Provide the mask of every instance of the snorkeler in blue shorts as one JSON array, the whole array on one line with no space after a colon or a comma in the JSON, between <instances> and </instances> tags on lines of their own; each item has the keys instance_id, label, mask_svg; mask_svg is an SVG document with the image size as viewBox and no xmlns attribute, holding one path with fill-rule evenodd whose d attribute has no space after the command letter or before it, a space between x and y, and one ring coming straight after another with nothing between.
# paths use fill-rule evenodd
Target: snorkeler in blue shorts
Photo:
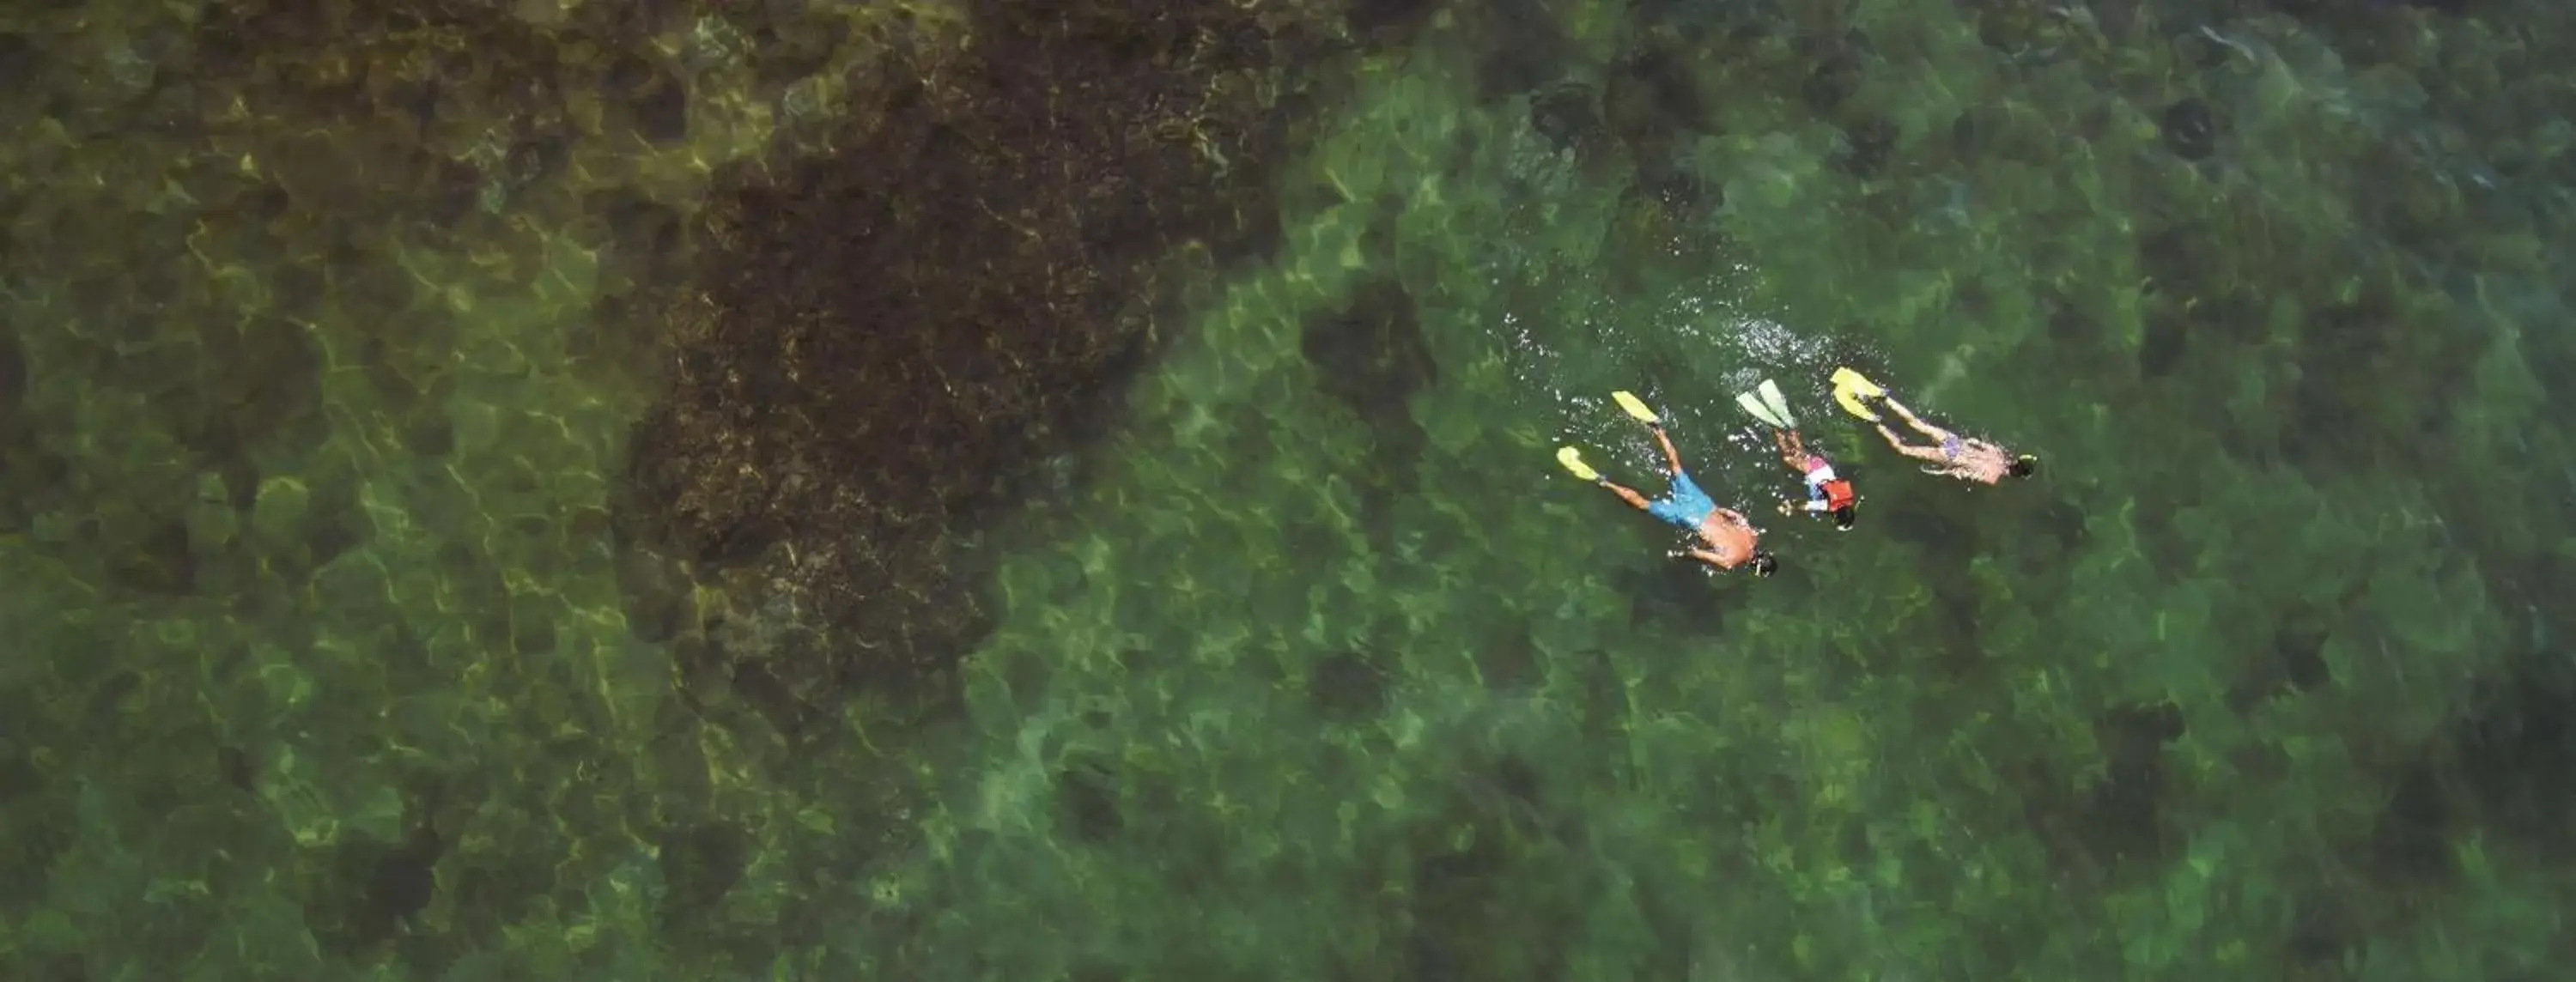
<instances>
[{"instance_id":1,"label":"snorkeler in blue shorts","mask_svg":"<svg viewBox=\"0 0 2576 982\"><path fill-rule=\"evenodd\" d=\"M1650 427L1668 466L1669 485L1665 497L1650 501L1639 492L1607 480L1581 460L1578 450L1570 446L1559 449L1558 462L1575 476L1608 489L1630 505L1694 534L1706 547L1690 546L1683 554L1722 571L1750 563L1755 576L1770 576L1779 566L1775 556L1758 548L1759 533L1740 512L1718 506L1689 476L1658 418L1630 393L1617 391L1613 396L1629 414Z\"/></svg>"}]
</instances>

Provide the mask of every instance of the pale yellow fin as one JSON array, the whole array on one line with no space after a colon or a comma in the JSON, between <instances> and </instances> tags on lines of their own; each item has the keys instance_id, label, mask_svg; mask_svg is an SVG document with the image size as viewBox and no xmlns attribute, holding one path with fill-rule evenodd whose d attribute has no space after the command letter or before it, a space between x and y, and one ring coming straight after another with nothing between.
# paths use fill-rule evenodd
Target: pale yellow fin
<instances>
[{"instance_id":1,"label":"pale yellow fin","mask_svg":"<svg viewBox=\"0 0 2576 982\"><path fill-rule=\"evenodd\" d=\"M1587 481L1600 481L1600 474L1583 461L1577 448L1570 446L1564 446L1557 452L1557 459L1561 466L1575 477Z\"/></svg>"},{"instance_id":2,"label":"pale yellow fin","mask_svg":"<svg viewBox=\"0 0 2576 982\"><path fill-rule=\"evenodd\" d=\"M1658 416L1631 392L1622 390L1613 392L1613 399L1628 415L1642 422L1652 425L1660 423Z\"/></svg>"}]
</instances>

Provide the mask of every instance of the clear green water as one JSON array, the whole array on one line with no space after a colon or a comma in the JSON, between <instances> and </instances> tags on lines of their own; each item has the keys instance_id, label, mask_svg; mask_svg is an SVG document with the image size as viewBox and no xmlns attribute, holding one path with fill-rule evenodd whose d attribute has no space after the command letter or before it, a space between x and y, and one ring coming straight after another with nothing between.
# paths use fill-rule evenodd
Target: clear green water
<instances>
[{"instance_id":1,"label":"clear green water","mask_svg":"<svg viewBox=\"0 0 2576 982\"><path fill-rule=\"evenodd\" d=\"M964 726L798 767L828 793L788 792L750 776L786 752L719 734L673 749L669 651L633 639L597 529L643 392L577 355L596 260L572 238L547 238L515 288L482 283L467 257L405 254L437 324L393 355L365 346L371 324L318 316L321 436L303 457L269 462L246 523L191 510L186 531L284 564L319 513L358 508L375 531L299 588L145 599L104 592L52 550L84 513L60 501L0 553L8 612L8 894L0 956L8 978L1801 979L2541 979L2570 958L2565 619L2571 450L2546 401L2568 365L2562 123L2470 110L2554 98L2546 19L2411 22L2443 42L2359 71L2289 20L2242 18L2144 41L2059 29L2054 66L2015 71L1948 5L1858 3L1848 17L1875 49L1852 100L1895 126L1891 171L1864 181L1833 163L1847 134L1744 66L1696 73L1725 134L1698 137L1681 159L1720 205L1664 208L1533 131L1527 100L1478 100L1448 34L1368 63L1282 182L1343 200L1285 214L1285 249L1207 290L1188 336L1131 389L1127 417L1064 499L994 531L1021 544L993 578L1003 622L968 662ZM10 290L34 405L80 425L50 438L96 488L159 487L176 499L246 493L177 464L141 399L57 370L107 350L31 272ZM1660 408L1704 487L1765 524L1781 577L1707 576L1667 557L1668 532L1553 468L1561 443L1651 491L1652 448L1606 397L1628 387ZM404 841L406 775L429 769L467 817L420 910L381 947L325 947L312 880L349 844ZM1825 401L1825 374L1855 363L1935 418L2046 456L2037 482L1985 490L1919 476ZM1390 277L1411 296L1434 375L1393 414L1358 414L1304 351L1306 326ZM1796 491L1730 396L1774 376L1869 499L1855 532L1769 516L1767 500ZM751 822L752 848L710 915L739 943L714 956L667 931L672 841L653 834L687 802ZM1623 4L1560 5L1571 82L1593 83L1643 20ZM450 452L407 454L398 379L444 364ZM2167 150L2158 114L2193 92L2228 120L2221 152L2195 167ZM541 658L491 654L531 623L553 632ZM237 789L214 745L247 748L258 776ZM688 183L674 158L636 171L636 184ZM879 734L887 710L861 702L840 725ZM853 856L839 848L886 828L902 848ZM1965 151L1953 120L1974 110L1986 127Z\"/></svg>"},{"instance_id":2,"label":"clear green water","mask_svg":"<svg viewBox=\"0 0 2576 982\"><path fill-rule=\"evenodd\" d=\"M1859 17L1885 56L1865 89L1913 144L1979 103L2050 122L2107 111L2099 137L2028 164L1994 163L1874 188L1825 165L1839 132L1771 99L1724 105L1738 135L1703 139L1692 165L1726 192L1723 216L1687 225L1643 214L1530 132L1523 104L1476 107L1434 60L1378 68L1310 167L1356 202L1403 201L1386 250L1361 252L1366 203L1302 217L1278 266L1232 283L1196 337L1135 394L1135 418L1061 545L1016 557L1002 573L1010 614L974 685L982 763L961 776L934 839L976 844L906 870L901 904L935 903L988 977L1041 977L1094 961L1165 978L2194 978L2518 976L2554 947L2569 874L2495 829L2433 831L2423 848L2461 871L2444 886L2380 880L2371 844L2390 841L2385 754L2461 739L2443 728L2537 625L2495 586L2529 559L2457 524L2537 524L2516 549L2561 550L2557 516L2461 513L2497 482L2556 481L2564 449L2524 346L2560 344L2556 308L2505 306L2497 293L2551 289L2515 273L2444 269L2453 292L2398 286L2403 325L2467 352L2458 374L2421 378L2400 352L2352 377L2347 415L2291 422L2283 407L2319 334L2298 325L2327 296L2261 286L2269 268L2350 297L2420 260L2348 217L2360 187L2334 188L2349 79L2269 53L2237 77L2241 159L2197 174L2160 148L2155 119L2069 68L2047 87L2008 86L1963 23L1885 4ZM1757 515L1794 488L1728 398L1766 374L1784 380L1822 446L1852 463L1872 501L1852 535L1789 519L1763 522L1787 572L1765 583L1671 568L1664 529L1554 471L1548 456L1564 440L1651 490L1652 449L1605 395L1634 387L1658 405L1711 494ZM1298 323L1389 268L1417 298L1440 380L1408 403L1424 437L1418 489L1370 514L1352 477L1374 467L1372 428L1331 402L1299 352ZM2153 198L2207 227L2271 312L2162 379L2140 380L2139 233ZM1822 398L1837 352L1954 425L2046 454L2038 483L1981 490L1916 475ZM1129 828L1104 845L1070 840L1052 774L1107 767ZM1383 669L1384 708L1340 722L1308 686L1353 652ZM2253 678L2311 620L2328 680L2304 692ZM2345 965L2299 964L2286 945L2329 915L2369 924ZM2380 412L2445 416L2440 450L2369 430ZM2299 440L2346 441L2332 459L2286 460ZM1452 941L1407 934L1432 917L1455 918ZM2312 891L2360 890L2337 916ZM2171 730L2133 722L2164 704Z\"/></svg>"}]
</instances>

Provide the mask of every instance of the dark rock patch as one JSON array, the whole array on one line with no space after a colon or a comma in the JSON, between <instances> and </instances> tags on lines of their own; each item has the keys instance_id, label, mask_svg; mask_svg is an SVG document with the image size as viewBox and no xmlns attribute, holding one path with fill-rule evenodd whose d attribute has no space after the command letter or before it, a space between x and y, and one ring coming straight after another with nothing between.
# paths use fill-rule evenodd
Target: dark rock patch
<instances>
[{"instance_id":1,"label":"dark rock patch","mask_svg":"<svg viewBox=\"0 0 2576 982\"><path fill-rule=\"evenodd\" d=\"M1310 703L1327 718L1343 722L1355 722L1373 717L1383 709L1388 697L1391 682L1388 670L1364 653L1344 651L1325 656L1314 665L1307 680L1307 694Z\"/></svg>"},{"instance_id":2,"label":"dark rock patch","mask_svg":"<svg viewBox=\"0 0 2576 982\"><path fill-rule=\"evenodd\" d=\"M2159 116L2159 131L2165 146L2183 159L2195 161L2206 159L2216 151L2220 135L2220 122L2216 112L2206 101L2196 97L2187 97L2168 106Z\"/></svg>"},{"instance_id":3,"label":"dark rock patch","mask_svg":"<svg viewBox=\"0 0 2576 982\"><path fill-rule=\"evenodd\" d=\"M2164 746L2184 733L2180 711L2169 703L2119 708L2095 720L2094 729L2105 773L2088 787L2077 787L2051 768L2026 764L2016 768L2016 781L2023 793L2025 818L2048 848L2059 870L2093 884L2142 874L2168 861L2183 837L2166 817L2166 777L2163 760Z\"/></svg>"},{"instance_id":4,"label":"dark rock patch","mask_svg":"<svg viewBox=\"0 0 2576 982\"><path fill-rule=\"evenodd\" d=\"M1421 329L1418 310L1411 294L1397 281L1380 278L1360 288L1339 312L1308 320L1300 332L1300 350L1329 394L1372 425L1391 432L1388 437L1403 442L1418 442L1421 430L1410 414L1409 399L1438 381L1437 367Z\"/></svg>"},{"instance_id":5,"label":"dark rock patch","mask_svg":"<svg viewBox=\"0 0 2576 982\"><path fill-rule=\"evenodd\" d=\"M1633 192L1648 195L1671 216L1690 219L1721 202L1722 195L1684 164L1691 140L1699 133L1711 131L1719 124L1700 90L1689 45L1671 31L1648 33L1611 68L1602 97L1603 126L1612 140L1625 149L1635 168Z\"/></svg>"},{"instance_id":6,"label":"dark rock patch","mask_svg":"<svg viewBox=\"0 0 2576 982\"><path fill-rule=\"evenodd\" d=\"M670 828L658 835L657 863L666 889L660 899L658 915L666 926L704 917L732 891L752 858L753 844L745 832L721 821Z\"/></svg>"},{"instance_id":7,"label":"dark rock patch","mask_svg":"<svg viewBox=\"0 0 2576 982\"><path fill-rule=\"evenodd\" d=\"M1323 389L1369 427L1375 444L1365 473L1355 475L1373 539L1382 547L1389 543L1385 512L1398 497L1415 489L1427 437L1411 411L1410 398L1438 381L1437 367L1421 329L1415 300L1397 281L1381 278L1361 287L1341 311L1310 317L1300 331L1301 354L1315 369Z\"/></svg>"},{"instance_id":8,"label":"dark rock patch","mask_svg":"<svg viewBox=\"0 0 2576 982\"><path fill-rule=\"evenodd\" d=\"M2271 650L2285 680L2293 691L2305 693L2317 690L2332 681L2331 667L2322 654L2327 635L2323 630L2313 625L2286 626L2275 634Z\"/></svg>"},{"instance_id":9,"label":"dark rock patch","mask_svg":"<svg viewBox=\"0 0 2576 982\"><path fill-rule=\"evenodd\" d=\"M1886 168L1894 153L1899 136L1894 124L1881 117L1871 116L1860 120L1845 129L1843 139L1833 155L1836 168L1853 177L1866 180L1878 177Z\"/></svg>"},{"instance_id":10,"label":"dark rock patch","mask_svg":"<svg viewBox=\"0 0 2576 982\"><path fill-rule=\"evenodd\" d=\"M1628 722L1629 713L1624 679L1618 664L1608 652L1598 649L1587 649L1576 656L1573 671L1579 681L1578 715L1587 736L1596 739L1608 739Z\"/></svg>"},{"instance_id":11,"label":"dark rock patch","mask_svg":"<svg viewBox=\"0 0 2576 982\"><path fill-rule=\"evenodd\" d=\"M2221 228L2195 220L2177 220L2144 233L2138 242L2138 263L2141 275L2142 337L2136 357L2138 374L2145 379L2165 378L2184 364L2195 349L2206 349L2209 358L2231 350L2232 346L2261 343L2269 333L2270 301L2236 266L2254 261L2240 253L2230 253L2231 239Z\"/></svg>"},{"instance_id":12,"label":"dark rock patch","mask_svg":"<svg viewBox=\"0 0 2576 982\"><path fill-rule=\"evenodd\" d=\"M1477 49L1476 82L1480 96L1496 100L1536 89L1552 81L1571 61L1572 44L1563 34L1545 0L1491 0L1468 23Z\"/></svg>"},{"instance_id":13,"label":"dark rock patch","mask_svg":"<svg viewBox=\"0 0 2576 982\"><path fill-rule=\"evenodd\" d=\"M2158 379L2169 375L2180 362L2186 347L2188 331L2185 312L2173 304L2151 304L2143 314L2142 334L2137 359L2140 377L2148 379Z\"/></svg>"},{"instance_id":14,"label":"dark rock patch","mask_svg":"<svg viewBox=\"0 0 2576 982\"><path fill-rule=\"evenodd\" d=\"M42 884L51 873L56 860L75 846L82 833L82 820L75 810L73 797L33 759L30 746L18 739L0 735L0 807L8 808L11 819L11 847L0 850L0 872L10 884ZM43 891L20 888L0 889L0 914L21 914L44 898ZM39 719L35 714L21 713L19 719Z\"/></svg>"},{"instance_id":15,"label":"dark rock patch","mask_svg":"<svg viewBox=\"0 0 2576 982\"><path fill-rule=\"evenodd\" d=\"M2364 852L2371 873L2387 884L2446 882L2455 871L2450 848L2459 814L2436 766L2415 766L2398 774L2390 787L2387 802L2377 819Z\"/></svg>"},{"instance_id":16,"label":"dark rock patch","mask_svg":"<svg viewBox=\"0 0 2576 982\"><path fill-rule=\"evenodd\" d=\"M449 844L425 821L414 828L399 846L373 860L359 911L367 933L388 932L397 924L406 921L428 905L436 891L435 866Z\"/></svg>"},{"instance_id":17,"label":"dark rock patch","mask_svg":"<svg viewBox=\"0 0 2576 982\"><path fill-rule=\"evenodd\" d=\"M2105 778L2092 792L2087 838L2096 858L2107 863L2126 862L2157 863L2167 857L2178 838L2164 821L2162 812L2165 789L2164 746L2184 735L2181 712L2170 703L2121 709L2096 722L2096 733L2109 767Z\"/></svg>"},{"instance_id":18,"label":"dark rock patch","mask_svg":"<svg viewBox=\"0 0 2576 982\"><path fill-rule=\"evenodd\" d=\"M1059 796L1061 821L1076 841L1098 844L1116 837L1124 828L1124 819L1120 809L1118 784L1115 773L1099 764L1084 764L1059 771L1056 780Z\"/></svg>"},{"instance_id":19,"label":"dark rock patch","mask_svg":"<svg viewBox=\"0 0 2576 982\"><path fill-rule=\"evenodd\" d=\"M1442 0L1352 0L1344 15L1345 28L1354 36L1379 45L1398 45L1410 42L1422 28L1443 6Z\"/></svg>"},{"instance_id":20,"label":"dark rock patch","mask_svg":"<svg viewBox=\"0 0 2576 982\"><path fill-rule=\"evenodd\" d=\"M1800 89L1801 99L1810 110L1820 114L1832 114L1858 90L1864 75L1864 69L1857 54L1840 48L1827 48L1820 52Z\"/></svg>"},{"instance_id":21,"label":"dark rock patch","mask_svg":"<svg viewBox=\"0 0 2576 982\"><path fill-rule=\"evenodd\" d=\"M2452 740L2461 784L2475 805L2484 826L2561 859L2574 852L2562 834L2576 814L2576 788L2565 776L2576 771L2576 672L2561 658L2535 653L2519 660L2484 701L2454 723Z\"/></svg>"},{"instance_id":22,"label":"dark rock patch","mask_svg":"<svg viewBox=\"0 0 2576 982\"><path fill-rule=\"evenodd\" d=\"M28 383L28 369L24 349L15 325L0 325L0 443L4 443L18 420L20 407L26 395Z\"/></svg>"},{"instance_id":23,"label":"dark rock patch","mask_svg":"<svg viewBox=\"0 0 2576 982\"><path fill-rule=\"evenodd\" d=\"M967 541L1047 474L1042 462L1100 431L1118 388L1171 325L1158 301L1211 262L1268 247L1276 229L1265 168L1291 123L1256 98L1251 73L1330 52L1308 25L1275 23L1238 8L1115 2L1078 11L979 1L964 52L917 52L865 81L863 114L831 139L834 153L741 167L720 177L698 253L695 289L636 296L636 309L663 326L670 387L635 433L628 476L616 510L621 542L714 576L718 570L759 571L730 622L759 628L691 651L726 665L683 677L730 680L791 719L830 707L853 685L925 693L986 626ZM660 224L648 209L610 203L654 250ZM1158 261L1196 243L1199 264L1180 271Z\"/></svg>"},{"instance_id":24,"label":"dark rock patch","mask_svg":"<svg viewBox=\"0 0 2576 982\"><path fill-rule=\"evenodd\" d=\"M2059 137L2049 122L2032 111L2006 104L1971 106L1953 119L1947 133L1946 148L1955 160L1972 161L1991 158L2033 163L2046 162L2057 152Z\"/></svg>"},{"instance_id":25,"label":"dark rock patch","mask_svg":"<svg viewBox=\"0 0 2576 982\"><path fill-rule=\"evenodd\" d=\"M125 589L154 594L182 596L192 593L197 583L198 559L185 524L175 517L156 524L137 539L110 544L112 551L105 556L107 575L110 581Z\"/></svg>"},{"instance_id":26,"label":"dark rock patch","mask_svg":"<svg viewBox=\"0 0 2576 982\"><path fill-rule=\"evenodd\" d=\"M1543 654L1530 634L1527 623L1513 621L1492 625L1476 649L1475 660L1481 680L1490 688L1500 691L1517 691L1535 684L1540 680L1544 667Z\"/></svg>"},{"instance_id":27,"label":"dark rock patch","mask_svg":"<svg viewBox=\"0 0 2576 982\"><path fill-rule=\"evenodd\" d=\"M2350 298L2316 299L2301 327L2296 353L2302 376L2286 391L2282 449L2297 467L2321 473L2377 466L2388 459L2435 460L2453 411L2452 401L2438 387L2471 371L2482 343L2479 333L2434 317L2434 310L2420 303L2421 285L2383 268L2367 269L2361 289Z\"/></svg>"},{"instance_id":28,"label":"dark rock patch","mask_svg":"<svg viewBox=\"0 0 2576 982\"><path fill-rule=\"evenodd\" d=\"M689 102L685 83L666 73L657 73L640 83L627 99L624 108L638 137L653 146L668 146L686 142L689 132Z\"/></svg>"},{"instance_id":29,"label":"dark rock patch","mask_svg":"<svg viewBox=\"0 0 2576 982\"><path fill-rule=\"evenodd\" d=\"M2268 645L2250 654L2228 693L2228 705L2238 712L2248 712L2265 701L2312 692L2331 684L2334 676L2323 652L2330 635L2330 625L2348 616L2330 605L2324 608L2290 611L2275 624ZM2340 611L2354 611L2360 597L2357 590L2341 600Z\"/></svg>"},{"instance_id":30,"label":"dark rock patch","mask_svg":"<svg viewBox=\"0 0 2576 982\"><path fill-rule=\"evenodd\" d=\"M1564 872L1501 815L1468 799L1454 799L1439 820L1422 822L1416 833L1407 896L1403 956L1407 978L1430 980L1530 980L1564 978L1578 920L1565 897ZM1463 837L1456 831L1462 825L1473 829Z\"/></svg>"},{"instance_id":31,"label":"dark rock patch","mask_svg":"<svg viewBox=\"0 0 2576 982\"><path fill-rule=\"evenodd\" d=\"M2298 898L2293 907L2288 931L2282 942L2283 953L2289 964L2302 969L2340 968L2346 952L2367 940L2369 932L2353 901L2341 892L2317 890Z\"/></svg>"},{"instance_id":32,"label":"dark rock patch","mask_svg":"<svg viewBox=\"0 0 2576 982\"><path fill-rule=\"evenodd\" d=\"M237 747L227 745L218 747L215 756L216 773L228 785L239 791L250 792L255 791L258 774L256 766L246 752Z\"/></svg>"},{"instance_id":33,"label":"dark rock patch","mask_svg":"<svg viewBox=\"0 0 2576 982\"><path fill-rule=\"evenodd\" d=\"M1690 58L1682 43L1655 35L1625 54L1611 71L1604 96L1606 123L1621 139L1632 145L1668 139L1681 134L1707 131L1715 125L1710 104L1699 89Z\"/></svg>"},{"instance_id":34,"label":"dark rock patch","mask_svg":"<svg viewBox=\"0 0 2576 982\"><path fill-rule=\"evenodd\" d=\"M0 89L14 90L35 78L44 70L43 53L38 43L18 31L0 32Z\"/></svg>"},{"instance_id":35,"label":"dark rock patch","mask_svg":"<svg viewBox=\"0 0 2576 982\"><path fill-rule=\"evenodd\" d=\"M1561 151L1591 144L1605 134L1596 95L1589 87L1569 84L1546 87L1531 97L1529 111L1531 127L1553 147Z\"/></svg>"},{"instance_id":36,"label":"dark rock patch","mask_svg":"<svg viewBox=\"0 0 2576 982\"><path fill-rule=\"evenodd\" d=\"M413 814L401 841L388 842L359 838L349 839L333 849L329 862L307 872L309 896L305 920L326 950L348 955L396 942L416 915L432 901L438 889L436 869L452 846L424 815Z\"/></svg>"}]
</instances>

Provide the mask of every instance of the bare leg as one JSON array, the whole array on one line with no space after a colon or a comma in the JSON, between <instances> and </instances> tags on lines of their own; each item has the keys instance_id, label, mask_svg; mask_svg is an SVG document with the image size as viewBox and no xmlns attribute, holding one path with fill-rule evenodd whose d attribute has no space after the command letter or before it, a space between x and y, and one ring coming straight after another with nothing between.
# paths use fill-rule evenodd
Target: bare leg
<instances>
[{"instance_id":1,"label":"bare leg","mask_svg":"<svg viewBox=\"0 0 2576 982\"><path fill-rule=\"evenodd\" d=\"M1916 449L1885 424L1881 423L1875 425L1876 430L1890 446L1900 452L1911 456Z\"/></svg>"},{"instance_id":2,"label":"bare leg","mask_svg":"<svg viewBox=\"0 0 2576 982\"><path fill-rule=\"evenodd\" d=\"M1666 459L1668 466L1667 475L1678 475L1684 470L1675 447L1666 434L1665 429L1659 424L1650 424L1650 429L1657 441Z\"/></svg>"},{"instance_id":3,"label":"bare leg","mask_svg":"<svg viewBox=\"0 0 2576 982\"><path fill-rule=\"evenodd\" d=\"M1792 430L1775 431L1775 442L1781 451L1784 462L1794 471L1803 472L1803 464L1809 455L1804 448L1800 434Z\"/></svg>"},{"instance_id":4,"label":"bare leg","mask_svg":"<svg viewBox=\"0 0 2576 982\"><path fill-rule=\"evenodd\" d=\"M1635 490L1622 486L1604 479L1598 483L1638 510L1648 510L1652 504L1645 497Z\"/></svg>"},{"instance_id":5,"label":"bare leg","mask_svg":"<svg viewBox=\"0 0 2576 982\"><path fill-rule=\"evenodd\" d=\"M1943 428L1928 424L1901 403L1890 397L1882 400L1907 421L1913 428L1938 441L1946 441L1952 438L1952 434Z\"/></svg>"}]
</instances>

